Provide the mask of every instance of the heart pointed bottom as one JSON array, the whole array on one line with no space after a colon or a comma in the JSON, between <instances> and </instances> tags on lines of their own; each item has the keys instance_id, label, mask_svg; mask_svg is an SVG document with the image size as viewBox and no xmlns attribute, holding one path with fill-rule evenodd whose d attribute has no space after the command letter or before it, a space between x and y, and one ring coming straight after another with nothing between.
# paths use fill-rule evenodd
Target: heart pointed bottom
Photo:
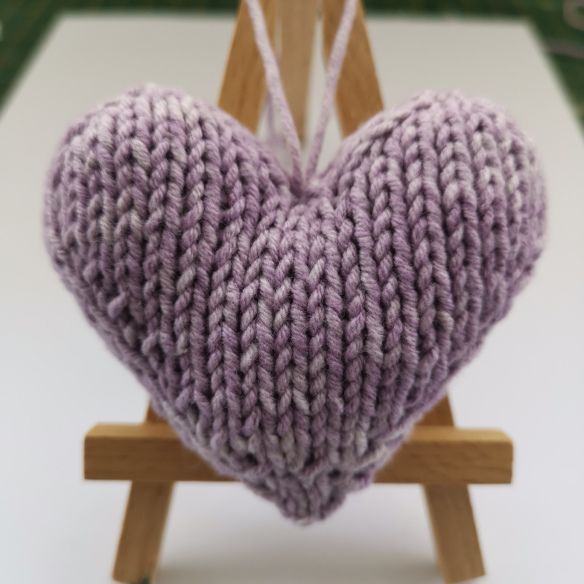
<instances>
[{"instance_id":1,"label":"heart pointed bottom","mask_svg":"<svg viewBox=\"0 0 584 584\"><path fill-rule=\"evenodd\" d=\"M248 454L234 469L234 459L217 457L216 453L211 450L201 447L201 443L193 438L196 434L196 420L188 416L177 417L171 406L160 402L155 406L161 417L169 421L184 445L198 453L218 471L226 476L238 478L252 490L263 497L275 503L286 517L303 524L307 524L324 519L340 506L348 493L364 488L372 482L376 471L388 461L407 436L406 432L387 438L382 448L344 469L341 465L341 460L323 460L318 464L306 464L296 468L281 459L272 461L266 465L260 466L254 458Z\"/></svg>"},{"instance_id":2,"label":"heart pointed bottom","mask_svg":"<svg viewBox=\"0 0 584 584\"><path fill-rule=\"evenodd\" d=\"M286 516L305 522L322 519L339 506L347 493L368 483L415 423L440 397L449 378L476 353L489 329L506 314L541 253L545 219L544 186L532 148L513 122L494 105L452 93L427 93L392 111L380 113L343 142L334 160L300 192L292 192L289 179L269 149L226 113L177 91L147 85L101 106L72 127L60 146L50 172L45 203L45 239L55 267L109 347L139 378L159 410L185 442L222 472L240 479L256 492L276 503Z\"/></svg>"}]
</instances>

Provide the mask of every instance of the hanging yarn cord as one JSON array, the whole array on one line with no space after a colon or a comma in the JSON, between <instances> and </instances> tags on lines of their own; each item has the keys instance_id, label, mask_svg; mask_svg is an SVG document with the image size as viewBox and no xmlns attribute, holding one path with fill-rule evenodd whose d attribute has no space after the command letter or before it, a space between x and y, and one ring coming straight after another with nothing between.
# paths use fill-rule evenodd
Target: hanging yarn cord
<instances>
[{"instance_id":1,"label":"hanging yarn cord","mask_svg":"<svg viewBox=\"0 0 584 584\"><path fill-rule=\"evenodd\" d=\"M343 12L335 37L326 71L325 88L315 132L310 146L305 171L302 166L302 150L299 137L283 86L280 70L269 37L262 8L258 0L246 0L254 31L256 42L264 68L269 98L274 110L280 116L283 137L290 154L292 166L290 181L293 193L301 193L304 187L316 174L327 125L330 117L338 80L346 54L351 32L357 9L357 0L345 0Z\"/></svg>"}]
</instances>

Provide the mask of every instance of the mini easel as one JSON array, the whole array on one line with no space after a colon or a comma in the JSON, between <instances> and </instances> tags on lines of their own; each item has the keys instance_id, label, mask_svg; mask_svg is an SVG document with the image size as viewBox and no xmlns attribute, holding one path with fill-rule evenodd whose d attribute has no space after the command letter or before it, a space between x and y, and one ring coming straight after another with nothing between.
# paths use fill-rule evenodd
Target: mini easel
<instances>
[{"instance_id":1,"label":"mini easel","mask_svg":"<svg viewBox=\"0 0 584 584\"><path fill-rule=\"evenodd\" d=\"M388 465L377 473L376 481L383 483L418 483L423 486L431 521L439 566L445 582L457 582L483 575L485 572L467 484L502 484L511 482L513 449L511 440L502 432L495 430L465 430L455 427L448 398L444 398L414 430L411 436ZM218 475L193 453L184 449L170 427L160 420L149 407L144 423L136 425L97 425L85 436L84 459L86 479L131 481L131 488L113 572L114 580L127 583L152 582L157 565L160 547L174 481L223 481L227 479ZM283 81L299 133L303 137L307 89L314 33L318 10L318 0L262 0L267 25L273 40L277 22L280 26L280 58ZM257 128L265 95L264 75L247 9L241 2L218 105L254 132ZM343 134L348 135L383 107L362 10L360 6L353 28L337 91L337 110ZM343 7L343 0L322 0L324 52L328 57Z\"/></svg>"}]
</instances>

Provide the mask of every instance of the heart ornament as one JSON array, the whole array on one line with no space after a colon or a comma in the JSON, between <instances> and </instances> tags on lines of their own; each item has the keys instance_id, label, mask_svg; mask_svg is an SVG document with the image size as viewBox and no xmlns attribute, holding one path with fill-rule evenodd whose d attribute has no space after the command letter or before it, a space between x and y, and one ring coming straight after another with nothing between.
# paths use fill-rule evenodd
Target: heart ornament
<instances>
[{"instance_id":1,"label":"heart ornament","mask_svg":"<svg viewBox=\"0 0 584 584\"><path fill-rule=\"evenodd\" d=\"M54 266L108 346L134 372L149 393L155 408L177 432L182 441L222 473L240 480L276 504L286 516L306 522L327 517L350 491L368 484L423 414L442 397L447 380L474 355L490 328L508 312L513 298L525 282L542 250L545 208L544 187L531 145L511 120L494 105L454 93L425 93L396 110L379 113L344 142L328 168L300 181L286 173L269 148L222 110L173 90L149 86L129 92L91 112L68 131L51 167L45 202L45 235ZM334 71L328 77L334 95Z\"/></svg>"}]
</instances>

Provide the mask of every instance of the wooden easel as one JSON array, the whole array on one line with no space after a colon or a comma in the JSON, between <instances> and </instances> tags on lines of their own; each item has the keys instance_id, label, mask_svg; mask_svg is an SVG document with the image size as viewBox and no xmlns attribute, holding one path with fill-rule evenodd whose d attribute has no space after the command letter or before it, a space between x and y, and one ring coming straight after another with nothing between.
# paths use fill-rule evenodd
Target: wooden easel
<instances>
[{"instance_id":1,"label":"wooden easel","mask_svg":"<svg viewBox=\"0 0 584 584\"><path fill-rule=\"evenodd\" d=\"M485 571L468 490L468 484L502 484L511 482L513 451L512 441L498 430L465 430L455 427L448 398L444 398L414 430L411 436L387 466L378 472L375 481L383 483L420 483L423 487L431 521L439 566L445 582L458 582L483 575ZM131 488L113 572L114 580L127 583L152 582L156 569L174 481L227 481L193 453L184 449L169 426L158 418L149 407L144 423L135 425L97 425L86 434L84 449L85 478L96 480L130 480ZM262 0L267 26L273 39L276 23L280 24L280 59L285 89L301 138L304 134L307 87L315 26L319 0ZM254 132L257 128L265 95L264 75L247 10L242 1L238 15L219 100L219 106L230 113ZM337 91L337 107L341 128L346 136L383 107L361 6L353 28ZM322 0L324 53L328 56L343 7L343 0Z\"/></svg>"}]
</instances>

